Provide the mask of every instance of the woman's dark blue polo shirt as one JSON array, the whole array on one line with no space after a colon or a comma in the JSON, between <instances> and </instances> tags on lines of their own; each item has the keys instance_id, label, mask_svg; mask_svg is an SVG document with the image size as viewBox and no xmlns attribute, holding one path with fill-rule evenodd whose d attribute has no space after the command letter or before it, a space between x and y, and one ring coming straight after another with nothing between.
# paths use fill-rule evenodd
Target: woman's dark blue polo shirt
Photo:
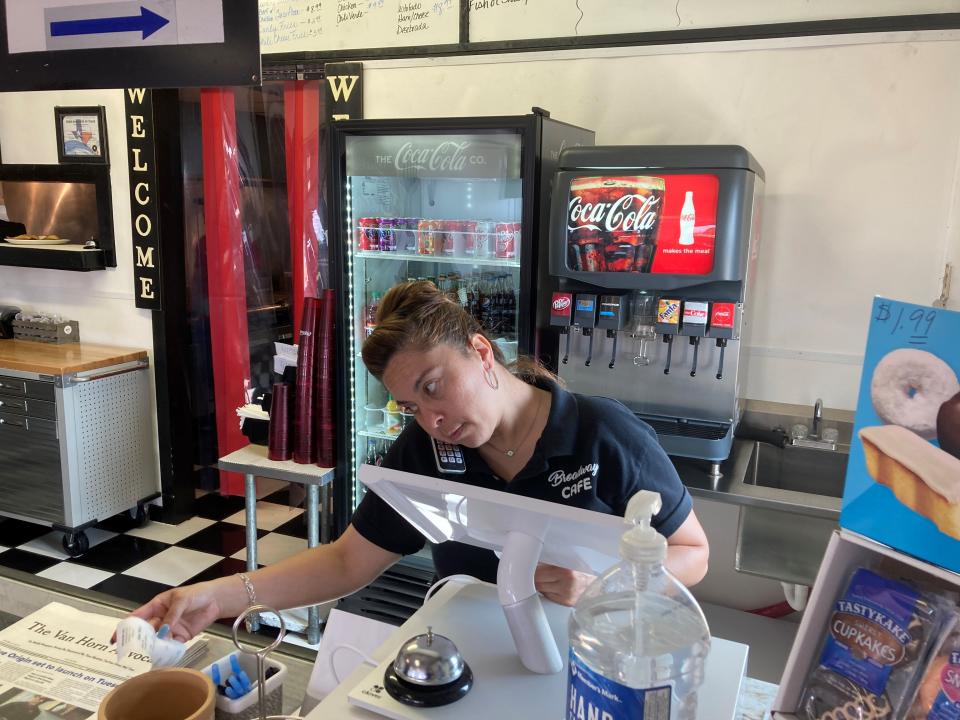
<instances>
[{"instance_id":1,"label":"woman's dark blue polo shirt","mask_svg":"<svg viewBox=\"0 0 960 720\"><path fill-rule=\"evenodd\" d=\"M497 477L475 449L463 448L467 467L464 475L449 475L438 472L429 435L415 423L407 427L391 447L382 464L387 467L611 514L624 515L628 499L638 490L654 490L661 494L662 509L652 524L667 538L679 528L692 510L692 500L652 429L617 400L570 393L552 382L538 384L551 392L552 402L546 426L527 465L508 483ZM417 553L427 540L378 496L368 491L353 515L352 525L364 538L386 550L403 555ZM438 576L465 573L494 583L498 560L492 551L450 541L431 546Z\"/></svg>"}]
</instances>

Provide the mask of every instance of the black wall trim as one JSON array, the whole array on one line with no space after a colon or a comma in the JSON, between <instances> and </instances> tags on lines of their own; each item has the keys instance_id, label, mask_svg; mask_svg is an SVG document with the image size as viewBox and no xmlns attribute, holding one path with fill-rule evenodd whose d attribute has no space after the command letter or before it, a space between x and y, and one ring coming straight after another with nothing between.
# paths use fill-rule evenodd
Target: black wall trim
<instances>
[{"instance_id":1,"label":"black wall trim","mask_svg":"<svg viewBox=\"0 0 960 720\"><path fill-rule=\"evenodd\" d=\"M186 261L183 237L184 220L179 91L175 90L154 90L152 94L155 141L157 189L157 210L160 228L159 240L164 258L159 280L164 309L152 312L161 489L164 506L164 521L176 523L192 516L195 502L193 471L194 443L194 416L191 401L186 297Z\"/></svg>"},{"instance_id":2,"label":"black wall trim","mask_svg":"<svg viewBox=\"0 0 960 720\"><path fill-rule=\"evenodd\" d=\"M566 50L594 48L665 45L688 43L732 41L889 32L944 30L960 29L960 12L927 14L768 24L742 26L572 37L564 37L473 43L464 41L458 44L413 47L350 49L325 52L283 53L263 55L264 62L274 65L315 61L364 59L368 60ZM464 39L464 21L461 17L461 39Z\"/></svg>"}]
</instances>

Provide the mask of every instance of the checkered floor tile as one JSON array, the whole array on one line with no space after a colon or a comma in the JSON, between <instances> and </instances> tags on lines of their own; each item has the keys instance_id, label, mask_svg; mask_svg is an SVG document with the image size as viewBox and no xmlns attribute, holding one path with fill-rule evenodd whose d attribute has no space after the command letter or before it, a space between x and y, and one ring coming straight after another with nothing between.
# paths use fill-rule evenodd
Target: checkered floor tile
<instances>
[{"instance_id":1,"label":"checkered floor tile","mask_svg":"<svg viewBox=\"0 0 960 720\"><path fill-rule=\"evenodd\" d=\"M101 592L139 603L147 602L158 593L175 586L231 575L246 569L244 507L243 498L198 492L196 516L177 525L151 520L138 529L127 514L120 514L87 530L91 548L81 556L72 559L62 548L62 534L46 526L0 517L0 565L29 573L67 585ZM301 506L303 495L299 488L268 482L258 487L258 565L268 564L306 547L306 520Z\"/></svg>"}]
</instances>

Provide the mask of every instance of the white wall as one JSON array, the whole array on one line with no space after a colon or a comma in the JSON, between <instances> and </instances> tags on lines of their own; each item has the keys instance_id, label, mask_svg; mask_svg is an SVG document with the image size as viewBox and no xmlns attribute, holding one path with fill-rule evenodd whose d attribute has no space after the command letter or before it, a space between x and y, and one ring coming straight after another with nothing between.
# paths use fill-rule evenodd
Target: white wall
<instances>
[{"instance_id":1,"label":"white wall","mask_svg":"<svg viewBox=\"0 0 960 720\"><path fill-rule=\"evenodd\" d=\"M927 304L939 295L940 277L949 244L958 245L957 220L952 222L960 131L960 86L955 81L955 68L960 66L960 39L943 33L871 38L872 44L831 45L828 39L763 42L454 59L365 62L365 116L371 118L523 114L535 105L548 109L555 118L595 129L600 144L736 143L749 148L765 168L767 178L759 274L753 307L752 363L745 390L747 397L807 404L820 396L828 407L854 408L869 310L874 293Z\"/></svg>"},{"instance_id":2,"label":"white wall","mask_svg":"<svg viewBox=\"0 0 960 720\"><path fill-rule=\"evenodd\" d=\"M152 326L149 312L134 307L132 241L124 102L122 90L92 90L60 92L0 93L0 150L5 164L57 164L54 106L105 105L113 200L113 216L118 267L86 273L0 266L0 303L13 303L25 309L55 312L79 322L81 339L86 342L142 348L152 351Z\"/></svg>"}]
</instances>

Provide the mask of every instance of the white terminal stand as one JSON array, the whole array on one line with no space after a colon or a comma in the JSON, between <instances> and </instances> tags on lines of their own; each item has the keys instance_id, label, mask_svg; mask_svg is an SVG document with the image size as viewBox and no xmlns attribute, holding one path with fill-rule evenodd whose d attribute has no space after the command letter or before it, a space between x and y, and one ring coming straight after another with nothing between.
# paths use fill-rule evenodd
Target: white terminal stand
<instances>
[{"instance_id":1,"label":"white terminal stand","mask_svg":"<svg viewBox=\"0 0 960 720\"><path fill-rule=\"evenodd\" d=\"M498 595L519 656L524 666L532 672L548 674L557 673L563 668L557 644L552 637L534 581L534 571L540 561L577 571L599 574L619 561L619 542L626 528L623 518L436 478L362 464L357 477L432 542L457 541L500 552L497 581Z\"/></svg>"},{"instance_id":2,"label":"white terminal stand","mask_svg":"<svg viewBox=\"0 0 960 720\"><path fill-rule=\"evenodd\" d=\"M451 582L432 598L376 651L377 668L359 667L307 717L312 719L386 716L400 720L455 718L459 720L523 717L540 718L563 717L566 692L567 630L571 609L551 602L541 603L533 585L533 571L539 561L596 574L617 563L619 542L626 527L622 518L457 483L373 466L361 466L358 477L433 542L453 540L502 551L497 588ZM463 699L445 707L417 708L399 704L383 688L384 672L404 642L427 631L427 626L452 639L475 674L475 686ZM747 646L714 638L700 692L698 719L732 720L746 664Z\"/></svg>"}]
</instances>

